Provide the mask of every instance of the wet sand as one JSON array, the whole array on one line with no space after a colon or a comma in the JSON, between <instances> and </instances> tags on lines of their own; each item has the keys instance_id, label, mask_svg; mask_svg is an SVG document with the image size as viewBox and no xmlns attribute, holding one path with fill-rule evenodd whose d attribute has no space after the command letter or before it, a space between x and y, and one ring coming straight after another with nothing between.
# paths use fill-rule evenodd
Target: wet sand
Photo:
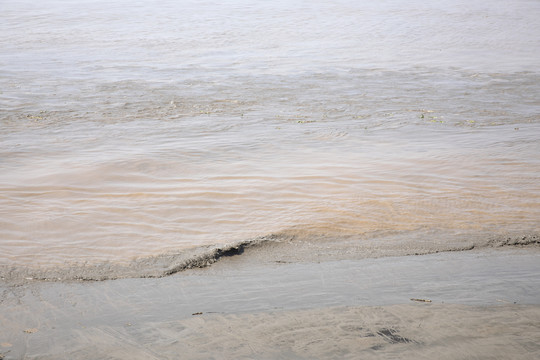
<instances>
[{"instance_id":1,"label":"wet sand","mask_svg":"<svg viewBox=\"0 0 540 360\"><path fill-rule=\"evenodd\" d=\"M127 279L91 282L59 282L29 281L25 284L1 286L0 311L0 353L7 359L247 359L436 358L495 358L536 359L540 354L540 250L537 245L372 259L293 262L276 261L270 257L267 262L256 256L228 257L210 267L190 270L159 279ZM418 302L410 299L424 299L432 302Z\"/></svg>"},{"instance_id":2,"label":"wet sand","mask_svg":"<svg viewBox=\"0 0 540 360\"><path fill-rule=\"evenodd\" d=\"M36 349L36 341L28 340L29 346L24 358L29 359L268 359L354 359L386 359L390 358L411 359L496 359L537 359L540 354L539 338L540 306L509 305L486 307L459 305L394 305L382 307L352 307L266 313L221 315L211 314L181 320L173 319L166 322L111 325L78 329L68 336L54 340L50 343L40 342L50 350L43 352ZM5 359L23 358L7 353ZM39 337L37 332L26 337Z\"/></svg>"}]
</instances>

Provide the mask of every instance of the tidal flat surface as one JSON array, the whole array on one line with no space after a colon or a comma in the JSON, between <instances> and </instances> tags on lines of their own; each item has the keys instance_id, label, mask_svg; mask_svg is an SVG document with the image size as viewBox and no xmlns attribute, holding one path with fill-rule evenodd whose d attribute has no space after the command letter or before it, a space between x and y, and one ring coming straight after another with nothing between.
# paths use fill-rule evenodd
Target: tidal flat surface
<instances>
[{"instance_id":1,"label":"tidal flat surface","mask_svg":"<svg viewBox=\"0 0 540 360\"><path fill-rule=\"evenodd\" d=\"M440 351L446 359L478 357L508 357L520 359L535 359L540 351L537 339L540 332L540 265L537 247L519 249L511 248L374 259L297 263L251 261L252 257L232 257L205 269L195 269L160 279L125 279L95 282L54 282L30 281L23 286L0 285L0 354L7 359L96 359L175 359L179 354L188 359L260 358L267 359L387 358L428 359Z\"/></svg>"}]
</instances>

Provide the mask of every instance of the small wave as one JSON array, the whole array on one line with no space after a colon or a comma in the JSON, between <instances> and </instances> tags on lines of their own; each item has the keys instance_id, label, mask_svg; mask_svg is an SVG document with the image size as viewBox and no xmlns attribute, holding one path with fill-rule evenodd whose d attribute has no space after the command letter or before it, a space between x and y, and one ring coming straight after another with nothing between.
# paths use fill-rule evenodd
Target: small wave
<instances>
[{"instance_id":1,"label":"small wave","mask_svg":"<svg viewBox=\"0 0 540 360\"><path fill-rule=\"evenodd\" d=\"M469 241L457 241L452 245L441 246L435 243L426 245L425 241L412 241L404 247L402 243L398 246L396 242L382 239L368 240L359 240L353 246L350 236L339 239L332 238L332 243L322 236L307 236L301 232L288 230L281 233L269 235L224 245L202 246L176 253L169 253L150 257L138 258L126 264L112 263L89 264L85 263L51 268L27 268L19 266L0 266L0 279L9 284L18 285L34 281L101 281L125 278L161 278L191 269L208 267L224 258L241 255L248 249L256 249L263 252L264 259L278 263L289 263L278 259L291 257L297 261L332 260L342 258L376 258L392 256L407 256L424 255L443 252L469 251L474 249L533 246L540 246L540 234L512 236L483 237ZM270 250L265 253L265 246ZM312 251L310 255L305 254Z\"/></svg>"},{"instance_id":2,"label":"small wave","mask_svg":"<svg viewBox=\"0 0 540 360\"><path fill-rule=\"evenodd\" d=\"M23 283L29 281L96 281L113 280L121 278L158 278L168 276L186 270L194 268L201 268L209 266L222 258L243 254L247 248L261 246L267 242L280 242L283 238L277 235L270 235L253 239L223 245L203 246L190 249L177 253L169 253L136 259L126 264L107 262L95 264L83 263L78 263L65 266L57 266L49 268L28 268L20 266L0 266L0 279L12 283Z\"/></svg>"}]
</instances>

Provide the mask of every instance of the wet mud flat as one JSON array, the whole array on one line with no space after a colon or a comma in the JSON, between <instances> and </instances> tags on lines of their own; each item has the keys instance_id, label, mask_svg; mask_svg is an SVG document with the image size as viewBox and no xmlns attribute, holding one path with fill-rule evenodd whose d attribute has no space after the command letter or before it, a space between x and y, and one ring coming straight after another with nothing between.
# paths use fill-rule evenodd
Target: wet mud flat
<instances>
[{"instance_id":1,"label":"wet mud flat","mask_svg":"<svg viewBox=\"0 0 540 360\"><path fill-rule=\"evenodd\" d=\"M304 262L262 261L256 256L234 256L225 258L209 267L187 270L164 278L58 282L32 281L21 284L2 284L0 288L0 353L4 359L168 359L291 359L364 358L493 358L536 359L540 354L538 339L540 335L540 251L537 245L441 253L418 256L405 256L350 260L308 261Z\"/></svg>"}]
</instances>

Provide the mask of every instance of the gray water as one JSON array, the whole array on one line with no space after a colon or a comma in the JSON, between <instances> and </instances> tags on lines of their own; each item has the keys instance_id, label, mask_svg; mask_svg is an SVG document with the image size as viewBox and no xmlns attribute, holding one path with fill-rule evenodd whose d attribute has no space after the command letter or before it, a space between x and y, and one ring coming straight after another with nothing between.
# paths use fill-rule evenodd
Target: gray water
<instances>
[{"instance_id":1,"label":"gray water","mask_svg":"<svg viewBox=\"0 0 540 360\"><path fill-rule=\"evenodd\" d=\"M386 233L401 234L404 241L422 231L484 235L540 232L540 1L285 1L237 0L218 3L195 1L60 0L30 1L3 0L0 5L0 265L14 266L48 266L72 262L116 262L211 244L220 244L287 232L303 238L345 236L363 238Z\"/></svg>"}]
</instances>

